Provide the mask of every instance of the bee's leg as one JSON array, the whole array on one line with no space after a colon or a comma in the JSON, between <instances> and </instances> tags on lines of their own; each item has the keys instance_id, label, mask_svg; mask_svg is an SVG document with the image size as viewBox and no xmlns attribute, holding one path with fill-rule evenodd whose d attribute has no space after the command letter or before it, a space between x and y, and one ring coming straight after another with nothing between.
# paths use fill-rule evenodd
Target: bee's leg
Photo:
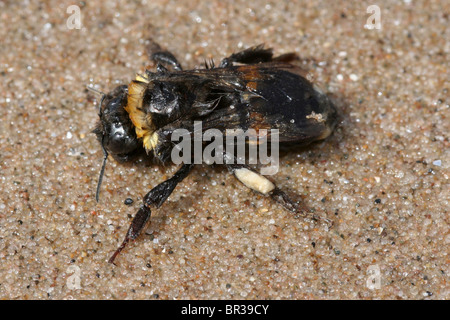
<instances>
[{"instance_id":1,"label":"bee's leg","mask_svg":"<svg viewBox=\"0 0 450 320\"><path fill-rule=\"evenodd\" d=\"M159 208L165 201L170 195L178 184L179 183L186 178L194 166L194 164L183 164L173 176L167 180L161 183L155 187L149 192L148 192L144 198L144 206L149 207Z\"/></svg>"},{"instance_id":2,"label":"bee's leg","mask_svg":"<svg viewBox=\"0 0 450 320\"><path fill-rule=\"evenodd\" d=\"M135 240L142 232L150 219L151 213L151 208L159 208L171 194L179 182L181 182L190 172L194 165L195 164L183 164L179 170L169 179L161 183L148 192L144 198L143 204L133 219L125 237L122 243L109 260L108 263L113 263L118 254L122 251L130 240Z\"/></svg>"},{"instance_id":3,"label":"bee's leg","mask_svg":"<svg viewBox=\"0 0 450 320\"><path fill-rule=\"evenodd\" d=\"M143 205L138 211L132 221L130 226L122 243L119 247L114 253L108 261L108 262L113 264L115 259L118 255L125 247L130 240L135 240L146 225L150 218L151 214L151 209Z\"/></svg>"},{"instance_id":4,"label":"bee's leg","mask_svg":"<svg viewBox=\"0 0 450 320\"><path fill-rule=\"evenodd\" d=\"M173 54L170 52L161 48L157 43L152 40L149 40L149 44L147 46L147 51L150 59L157 63L169 65L175 70L179 71L183 70L180 64Z\"/></svg>"},{"instance_id":5,"label":"bee's leg","mask_svg":"<svg viewBox=\"0 0 450 320\"><path fill-rule=\"evenodd\" d=\"M268 62L272 61L273 55L272 48L265 49L263 44L259 44L261 45L254 46L233 54L226 58L222 60L219 67L226 67L231 66L234 62L246 64L254 64L262 62Z\"/></svg>"},{"instance_id":6,"label":"bee's leg","mask_svg":"<svg viewBox=\"0 0 450 320\"><path fill-rule=\"evenodd\" d=\"M173 69L177 71L181 71L182 69L181 65L173 55L173 54L167 51L159 51L161 52L156 52L152 54L151 59L158 63L171 65Z\"/></svg>"},{"instance_id":7,"label":"bee's leg","mask_svg":"<svg viewBox=\"0 0 450 320\"><path fill-rule=\"evenodd\" d=\"M297 54L293 52L280 55L281 56L273 57L272 48L265 49L263 44L259 45L255 46L233 54L226 58L222 60L219 67L226 67L231 66L234 62L246 64L255 64L263 62L269 62L273 61L280 62L284 62L288 63L298 59Z\"/></svg>"},{"instance_id":8,"label":"bee's leg","mask_svg":"<svg viewBox=\"0 0 450 320\"><path fill-rule=\"evenodd\" d=\"M308 217L312 218L314 220L319 220L326 223L328 226L332 226L332 221L315 214L310 213L289 197L285 192L280 189L271 181L248 166L241 164L226 164L229 171L234 174L235 177L246 186L254 191L270 197L276 202L282 205L283 207L297 216Z\"/></svg>"},{"instance_id":9,"label":"bee's leg","mask_svg":"<svg viewBox=\"0 0 450 320\"><path fill-rule=\"evenodd\" d=\"M289 52L291 53L286 53L281 55L274 58L273 59L272 61L280 62L284 62L288 63L299 59L298 55L294 52Z\"/></svg>"}]
</instances>

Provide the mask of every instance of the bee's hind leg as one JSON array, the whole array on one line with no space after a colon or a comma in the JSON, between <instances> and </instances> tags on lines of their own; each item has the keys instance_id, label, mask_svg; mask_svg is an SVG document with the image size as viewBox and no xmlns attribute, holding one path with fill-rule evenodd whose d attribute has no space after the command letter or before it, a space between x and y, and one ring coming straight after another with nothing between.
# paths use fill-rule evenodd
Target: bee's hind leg
<instances>
[{"instance_id":1,"label":"bee's hind leg","mask_svg":"<svg viewBox=\"0 0 450 320\"><path fill-rule=\"evenodd\" d=\"M256 46L251 47L239 52L231 54L229 57L224 58L221 62L219 67L227 67L233 65L233 63L254 64L262 62L268 62L272 61L273 56L273 52L272 48L264 48L264 43Z\"/></svg>"},{"instance_id":2,"label":"bee's hind leg","mask_svg":"<svg viewBox=\"0 0 450 320\"><path fill-rule=\"evenodd\" d=\"M311 213L289 197L284 191L277 187L274 183L264 176L244 164L226 164L229 171L241 182L246 186L254 191L270 197L274 201L281 205L287 210L291 212L296 216L304 217L308 217L313 220L322 221L330 227L333 223L330 219L322 217L316 214Z\"/></svg>"},{"instance_id":3,"label":"bee's hind leg","mask_svg":"<svg viewBox=\"0 0 450 320\"><path fill-rule=\"evenodd\" d=\"M233 63L252 64L267 62L283 62L288 63L298 59L297 54L293 52L280 55L281 56L273 57L273 52L272 48L264 48L264 44L259 44L261 45L254 46L233 54L226 58L222 60L219 67L227 67L233 65Z\"/></svg>"}]
</instances>

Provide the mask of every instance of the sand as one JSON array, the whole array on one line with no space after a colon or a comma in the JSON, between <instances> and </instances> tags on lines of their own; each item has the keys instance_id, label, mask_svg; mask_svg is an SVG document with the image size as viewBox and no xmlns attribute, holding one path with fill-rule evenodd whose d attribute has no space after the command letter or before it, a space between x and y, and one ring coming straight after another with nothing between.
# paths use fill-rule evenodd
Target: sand
<instances>
[{"instance_id":1,"label":"sand","mask_svg":"<svg viewBox=\"0 0 450 320\"><path fill-rule=\"evenodd\" d=\"M146 1L95 2L49 1L43 3L0 2L0 195L0 299L449 299L449 134L449 38L449 1L379 1L381 30L364 27L374 22L367 10L371 1ZM173 52L185 68L202 67L205 60L222 58L238 50L261 43L273 48L277 55L293 51L338 106L341 119L331 138L281 157L280 172L272 179L282 188L303 198L304 205L335 221L332 229L308 219L296 218L266 198L247 189L222 167L198 166L175 191L162 208L153 212L151 227L118 257L116 267L106 262L119 245L146 192L173 174L177 166L159 167L140 162L124 165L108 161L99 204L95 200L95 190L102 159L102 151L92 132L97 120L98 97L85 90L87 84L105 92L129 81L150 64L145 53L145 40L150 37ZM80 8L81 25L76 25L76 13L70 5ZM135 201L130 205L123 204L128 197Z\"/></svg>"}]
</instances>

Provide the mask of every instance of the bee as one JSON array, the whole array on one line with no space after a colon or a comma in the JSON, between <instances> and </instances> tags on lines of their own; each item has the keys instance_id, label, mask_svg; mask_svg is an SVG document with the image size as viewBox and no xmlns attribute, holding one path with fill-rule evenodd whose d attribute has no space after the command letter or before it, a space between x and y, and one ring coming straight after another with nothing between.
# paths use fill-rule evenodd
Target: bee
<instances>
[{"instance_id":1,"label":"bee","mask_svg":"<svg viewBox=\"0 0 450 320\"><path fill-rule=\"evenodd\" d=\"M265 129L277 129L279 146L303 146L329 137L337 122L337 111L333 103L319 87L308 80L303 69L292 64L297 55L290 53L275 57L272 49L259 45L232 54L221 61L217 68L213 61L206 63L204 69L183 70L175 56L151 41L149 57L156 65L156 72L146 70L127 85L120 85L107 94L99 92L102 96L99 106L99 120L94 131L104 153L104 157L97 186L96 199L98 200L107 159L110 154L117 162L127 162L142 154L155 158L165 164L173 162L171 157L174 146L172 135L179 129L191 136L195 134L195 122L201 121L203 132L212 128L219 130L225 138L231 129L254 130L257 136ZM152 209L160 208L179 183L188 176L196 163L192 161L184 161L172 177L154 187L144 196L142 204L133 219L122 243L110 258L108 262L112 264L130 240L135 240L149 223ZM251 166L241 161L230 161L229 153L223 152L224 165L242 184L256 192L267 196L287 210L297 215L305 216L310 214L270 180ZM314 220L332 221L314 214Z\"/></svg>"}]
</instances>

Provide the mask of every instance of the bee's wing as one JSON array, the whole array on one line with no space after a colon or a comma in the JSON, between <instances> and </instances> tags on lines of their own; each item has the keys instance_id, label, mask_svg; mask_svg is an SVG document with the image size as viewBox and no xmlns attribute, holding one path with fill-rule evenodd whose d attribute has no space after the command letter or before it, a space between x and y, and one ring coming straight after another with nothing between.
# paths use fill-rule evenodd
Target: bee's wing
<instances>
[{"instance_id":1,"label":"bee's wing","mask_svg":"<svg viewBox=\"0 0 450 320\"><path fill-rule=\"evenodd\" d=\"M258 137L266 135L270 137L273 130L277 128L279 143L307 144L313 141L325 138L330 133L335 121L336 113L334 107L325 95L320 92L305 78L306 73L303 69L281 62L273 62L222 68L191 70L181 72L176 76L171 76L171 81L189 81L194 85L205 86L210 93L210 100L197 105L194 104L193 108L197 107L195 120L202 121L201 131L204 132L209 129L219 129L224 135L231 134L237 129L247 130L253 129Z\"/></svg>"}]
</instances>

